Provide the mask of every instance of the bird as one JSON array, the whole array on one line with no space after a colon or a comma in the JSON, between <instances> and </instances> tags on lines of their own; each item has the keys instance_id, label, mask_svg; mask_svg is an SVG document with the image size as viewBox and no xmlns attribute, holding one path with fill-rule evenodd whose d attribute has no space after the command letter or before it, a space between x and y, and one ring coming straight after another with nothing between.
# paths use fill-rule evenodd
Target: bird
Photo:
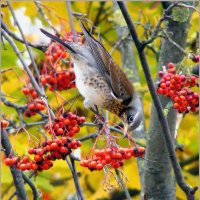
<instances>
[{"instance_id":1,"label":"bird","mask_svg":"<svg viewBox=\"0 0 200 200\"><path fill-rule=\"evenodd\" d=\"M80 93L84 98L84 105L86 108L90 108L95 105L108 111L116 115L121 119L124 126L125 132L129 132L137 128L140 124L142 120L142 105L141 100L138 95L132 83L128 79L122 68L118 66L101 42L96 39L88 30L82 21L80 21L80 25L87 44L79 44L74 42L70 42L64 41L58 37L50 33L43 29L40 29L43 34L62 45L70 55L71 58L74 65L74 70L76 78L76 86Z\"/></svg>"}]
</instances>

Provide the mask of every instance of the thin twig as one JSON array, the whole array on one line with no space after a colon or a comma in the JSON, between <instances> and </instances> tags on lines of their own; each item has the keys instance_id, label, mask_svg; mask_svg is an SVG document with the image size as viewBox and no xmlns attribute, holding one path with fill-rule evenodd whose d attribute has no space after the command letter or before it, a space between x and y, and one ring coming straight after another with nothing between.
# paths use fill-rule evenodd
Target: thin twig
<instances>
[{"instance_id":1,"label":"thin twig","mask_svg":"<svg viewBox=\"0 0 200 200\"><path fill-rule=\"evenodd\" d=\"M168 40L168 42L175 46L176 48L180 50L180 51L183 55L188 56L187 52L178 44L174 41L172 40L168 34L168 33L163 30L162 31L164 35L164 38Z\"/></svg>"},{"instance_id":2,"label":"thin twig","mask_svg":"<svg viewBox=\"0 0 200 200\"><path fill-rule=\"evenodd\" d=\"M37 189L29 177L28 177L23 173L22 172L22 176L25 182L29 185L32 190L33 194L33 200L37 200L37 199L40 195Z\"/></svg>"},{"instance_id":3,"label":"thin twig","mask_svg":"<svg viewBox=\"0 0 200 200\"><path fill-rule=\"evenodd\" d=\"M70 1L66 1L66 5L68 13L69 20L72 33L73 34L73 38L75 43L78 43L78 40L77 35L73 21L72 11L71 6L71 2Z\"/></svg>"},{"instance_id":4,"label":"thin twig","mask_svg":"<svg viewBox=\"0 0 200 200\"><path fill-rule=\"evenodd\" d=\"M100 6L98 10L97 15L96 14L95 20L93 24L95 25L93 26L97 26L99 22L100 17L102 13L106 2L99 2L100 4Z\"/></svg>"},{"instance_id":5,"label":"thin twig","mask_svg":"<svg viewBox=\"0 0 200 200\"><path fill-rule=\"evenodd\" d=\"M172 4L165 10L164 11L162 16L159 20L154 30L152 31L151 36L148 40L144 41L142 41L142 43L145 47L148 44L153 42L157 37L161 37L161 35L159 35L159 33L161 30L161 26L162 22L170 18L168 15L168 13L170 13L174 6L175 7L178 3L179 2L175 2Z\"/></svg>"},{"instance_id":6,"label":"thin twig","mask_svg":"<svg viewBox=\"0 0 200 200\"><path fill-rule=\"evenodd\" d=\"M199 10L193 6L187 5L182 3L178 3L177 6L178 7L182 7L189 8L194 10L199 14L200 14Z\"/></svg>"},{"instance_id":7,"label":"thin twig","mask_svg":"<svg viewBox=\"0 0 200 200\"><path fill-rule=\"evenodd\" d=\"M13 49L16 54L20 60L24 68L28 75L33 86L41 98L44 102L50 114L53 119L55 118L55 116L53 112L48 103L47 98L44 92L44 90L41 90L40 86L39 86L34 77L31 71L28 66L24 61L20 52L16 45L9 37L6 32L2 29L1 28L1 32L5 39L9 42Z\"/></svg>"},{"instance_id":8,"label":"thin twig","mask_svg":"<svg viewBox=\"0 0 200 200\"><path fill-rule=\"evenodd\" d=\"M23 41L26 47L32 63L34 69L38 82L40 81L40 76L39 71L34 59L30 48L29 47L29 46L25 38L24 34L20 25L18 21L14 11L10 3L8 1L7 3L9 8L15 23L17 26L23 39ZM41 87L43 87L42 85Z\"/></svg>"},{"instance_id":9,"label":"thin twig","mask_svg":"<svg viewBox=\"0 0 200 200\"><path fill-rule=\"evenodd\" d=\"M150 92L156 109L164 138L170 158L171 162L177 182L180 187L185 193L186 194L188 199L194 199L194 194L197 189L196 187L194 188L190 187L185 181L183 176L182 175L180 166L175 152L172 138L170 132L169 126L167 120L164 115L162 105L156 92L156 89L152 79L151 75L145 54L144 53L143 49L141 49L141 44L139 40L133 23L125 5L124 2L118 2L118 4L126 22L138 52L145 76L147 83Z\"/></svg>"},{"instance_id":10,"label":"thin twig","mask_svg":"<svg viewBox=\"0 0 200 200\"><path fill-rule=\"evenodd\" d=\"M115 171L116 173L121 186L123 189L127 200L131 200L131 197L128 190L125 185L120 175L118 170L116 168Z\"/></svg>"},{"instance_id":11,"label":"thin twig","mask_svg":"<svg viewBox=\"0 0 200 200\"><path fill-rule=\"evenodd\" d=\"M41 92L40 88L38 84L33 76L32 72L31 71L28 66L24 61L21 54L16 45L9 37L6 32L2 29L1 28L1 32L4 38L9 42L13 49L16 54L20 60L25 70L29 76L30 79L33 86L36 90L39 95L42 96L43 94Z\"/></svg>"},{"instance_id":12,"label":"thin twig","mask_svg":"<svg viewBox=\"0 0 200 200\"><path fill-rule=\"evenodd\" d=\"M15 191L10 195L11 196L7 199L10 200L13 198L14 198L14 197L17 193L17 191ZM36 171L34 171L29 175L28 179L29 177L29 179L36 174ZM13 184L11 184L9 185L9 189L6 189L8 190L3 193L6 194L10 188L11 188ZM24 179L24 184L26 184L27 183ZM2 194L2 196L3 196L3 195Z\"/></svg>"},{"instance_id":13,"label":"thin twig","mask_svg":"<svg viewBox=\"0 0 200 200\"><path fill-rule=\"evenodd\" d=\"M70 169L73 176L75 186L77 193L78 200L81 199L79 200L84 200L84 198L82 190L78 179L78 175L75 167L75 163L73 158L72 158L70 154L70 158L71 164L68 160L67 158L66 161Z\"/></svg>"},{"instance_id":14,"label":"thin twig","mask_svg":"<svg viewBox=\"0 0 200 200\"><path fill-rule=\"evenodd\" d=\"M24 40L18 37L16 34L9 30L9 29L6 25L2 19L1 20L1 25L2 29L4 29L8 35L12 37L14 39L22 43L24 43ZM27 42L28 45L32 47L42 51L45 52L47 49L47 45L32 44L31 42Z\"/></svg>"},{"instance_id":15,"label":"thin twig","mask_svg":"<svg viewBox=\"0 0 200 200\"><path fill-rule=\"evenodd\" d=\"M45 20L49 26L49 27L55 31L55 33L59 33L58 32L52 25L50 21L44 12L43 9L42 9L37 1L34 1L35 4L37 8L37 10Z\"/></svg>"},{"instance_id":16,"label":"thin twig","mask_svg":"<svg viewBox=\"0 0 200 200\"><path fill-rule=\"evenodd\" d=\"M95 133L90 134L86 136L80 138L77 140L84 141L90 139L95 138L97 137L99 132L95 132ZM126 134L125 137L127 138L134 143L136 143L136 144L144 147L146 146L142 143L134 139L130 134ZM117 128L113 127L109 127L111 126L107 127L109 128L111 132L115 132L120 134L124 136L124 133L124 132ZM81 125L82 126L91 126L100 127L99 125L91 122L86 122Z\"/></svg>"}]
</instances>

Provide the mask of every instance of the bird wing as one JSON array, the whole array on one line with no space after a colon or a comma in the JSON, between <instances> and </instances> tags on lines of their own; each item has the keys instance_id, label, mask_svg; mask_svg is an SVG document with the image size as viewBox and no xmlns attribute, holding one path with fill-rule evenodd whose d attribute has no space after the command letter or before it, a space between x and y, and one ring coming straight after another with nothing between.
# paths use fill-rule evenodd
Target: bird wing
<instances>
[{"instance_id":1,"label":"bird wing","mask_svg":"<svg viewBox=\"0 0 200 200\"><path fill-rule=\"evenodd\" d=\"M83 33L88 44L92 51L92 53L96 60L100 71L102 75L103 76L104 76L107 83L111 86L113 93L114 96L118 99L123 102L127 102L127 103L132 100L134 90L133 86L126 76L122 69L116 64L110 55L107 51L101 44L99 41L94 38L86 28L84 24L83 24L80 20Z\"/></svg>"}]
</instances>

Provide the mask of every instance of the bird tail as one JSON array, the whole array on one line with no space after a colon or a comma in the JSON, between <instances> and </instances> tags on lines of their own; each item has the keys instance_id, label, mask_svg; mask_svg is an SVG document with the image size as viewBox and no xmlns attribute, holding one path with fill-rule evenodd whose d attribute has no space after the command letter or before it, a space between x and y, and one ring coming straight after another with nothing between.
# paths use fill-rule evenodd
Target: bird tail
<instances>
[{"instance_id":1,"label":"bird tail","mask_svg":"<svg viewBox=\"0 0 200 200\"><path fill-rule=\"evenodd\" d=\"M77 53L77 52L72 46L71 44L70 46L70 43L65 42L58 37L55 36L45 30L41 28L40 31L46 35L48 37L59 43L65 47L69 52L70 53L78 54Z\"/></svg>"}]
</instances>

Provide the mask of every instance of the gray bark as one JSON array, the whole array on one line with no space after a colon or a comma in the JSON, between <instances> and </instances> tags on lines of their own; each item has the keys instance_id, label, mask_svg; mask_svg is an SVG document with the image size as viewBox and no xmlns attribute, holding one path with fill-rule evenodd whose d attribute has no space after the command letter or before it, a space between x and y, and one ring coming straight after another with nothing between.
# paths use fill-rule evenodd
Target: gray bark
<instances>
[{"instance_id":1,"label":"gray bark","mask_svg":"<svg viewBox=\"0 0 200 200\"><path fill-rule=\"evenodd\" d=\"M11 174L12 174L15 186L16 187L17 197L18 200L26 200L27 198L27 197L26 193L22 176L22 172L19 170L14 167L16 166L11 166L13 167L10 167ZM12 151L12 155L14 155L14 151L13 153L12 149L7 133L3 128L1 131L1 143L5 151L6 156L9 156Z\"/></svg>"},{"instance_id":2,"label":"gray bark","mask_svg":"<svg viewBox=\"0 0 200 200\"><path fill-rule=\"evenodd\" d=\"M147 160L145 162L145 188L146 196L148 200L172 200L176 199L176 193L175 180L170 162L169 156L166 147L163 137L161 132L162 130L159 123L156 111L153 104L151 113L150 124L147 141L146 156ZM182 23L172 20L166 21L164 29L170 36L172 40L173 40L182 47L185 48L189 24L189 18L186 22ZM158 70L160 70L162 65L166 65L170 62L176 63L180 62L183 58L183 54L173 44L169 43L166 39L162 39L161 43L161 47L158 66ZM172 137L174 138L176 119L177 114L175 110L171 109L167 117ZM165 107L169 101L169 98L161 96L160 99L162 103L163 107Z\"/></svg>"}]
</instances>

